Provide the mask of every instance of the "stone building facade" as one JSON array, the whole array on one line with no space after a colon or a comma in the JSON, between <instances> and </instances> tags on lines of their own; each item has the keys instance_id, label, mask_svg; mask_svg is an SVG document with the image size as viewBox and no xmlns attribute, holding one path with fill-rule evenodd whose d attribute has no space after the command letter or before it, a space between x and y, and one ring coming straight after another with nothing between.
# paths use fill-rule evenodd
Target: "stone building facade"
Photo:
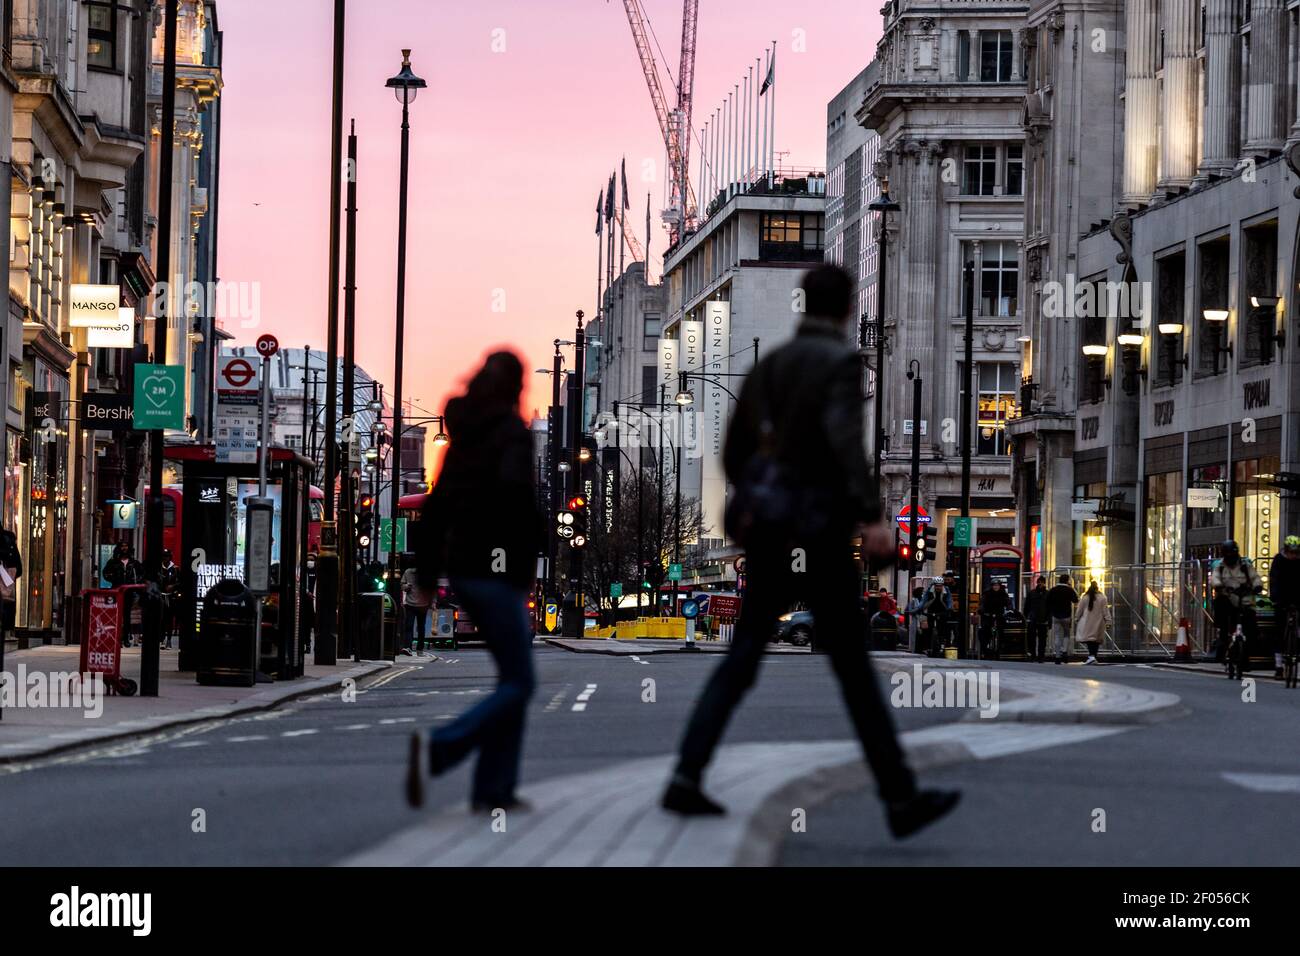
<instances>
[{"instance_id":1,"label":"stone building facade","mask_svg":"<svg viewBox=\"0 0 1300 956\"><path fill-rule=\"evenodd\" d=\"M913 392L904 374L914 361L922 381L920 502L938 530L937 553L928 573L937 573L950 558L950 527L960 507L960 364L963 358L965 297L972 295L975 320L972 508L979 543L1017 544L1007 424L1017 414L1020 356L1016 342L1021 326L1020 243L1023 235L1025 47L1026 3L994 1L936 8L929 4L892 0L884 9L884 31L876 51L878 78L855 113L857 122L880 136L879 178L888 178L892 197L902 206L889 220L889 262L883 263L887 360L881 384L885 395L884 428L888 443L882 474L891 517L909 501ZM974 289L964 288L964 264L974 265Z\"/></svg>"}]
</instances>

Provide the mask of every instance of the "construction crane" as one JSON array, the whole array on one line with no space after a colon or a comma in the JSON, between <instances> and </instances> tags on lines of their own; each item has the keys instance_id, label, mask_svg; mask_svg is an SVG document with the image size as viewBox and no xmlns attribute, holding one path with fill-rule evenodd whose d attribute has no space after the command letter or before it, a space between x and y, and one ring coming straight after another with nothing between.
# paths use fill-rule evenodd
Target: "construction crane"
<instances>
[{"instance_id":1,"label":"construction crane","mask_svg":"<svg viewBox=\"0 0 1300 956\"><path fill-rule=\"evenodd\" d=\"M684 0L681 51L676 91L677 97L676 107L670 110L659 78L658 67L651 48L649 30L640 0L623 0L624 6L668 157L670 190L669 207L663 211L663 219L668 223L672 244L676 244L697 218L697 204L689 177L689 153L699 0Z\"/></svg>"}]
</instances>

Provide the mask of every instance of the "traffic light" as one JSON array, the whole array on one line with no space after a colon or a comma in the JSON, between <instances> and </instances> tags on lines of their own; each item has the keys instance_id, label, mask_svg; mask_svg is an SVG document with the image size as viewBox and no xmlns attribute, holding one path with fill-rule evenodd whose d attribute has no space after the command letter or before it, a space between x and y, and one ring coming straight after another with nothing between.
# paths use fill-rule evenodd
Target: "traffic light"
<instances>
[{"instance_id":1,"label":"traffic light","mask_svg":"<svg viewBox=\"0 0 1300 956\"><path fill-rule=\"evenodd\" d=\"M919 524L913 552L913 569L921 570L934 552L935 541L937 532L930 524Z\"/></svg>"},{"instance_id":2,"label":"traffic light","mask_svg":"<svg viewBox=\"0 0 1300 956\"><path fill-rule=\"evenodd\" d=\"M556 533L559 538L566 540L571 540L575 532L575 517L572 511L566 509L557 512L556 519Z\"/></svg>"},{"instance_id":3,"label":"traffic light","mask_svg":"<svg viewBox=\"0 0 1300 956\"><path fill-rule=\"evenodd\" d=\"M373 513L374 499L370 494L360 498L357 519L355 525L358 546L364 549L369 547L374 530L374 517Z\"/></svg>"},{"instance_id":4,"label":"traffic light","mask_svg":"<svg viewBox=\"0 0 1300 956\"><path fill-rule=\"evenodd\" d=\"M902 538L901 530L895 528L896 546L896 562L901 567L909 567L912 550L908 542Z\"/></svg>"},{"instance_id":5,"label":"traffic light","mask_svg":"<svg viewBox=\"0 0 1300 956\"><path fill-rule=\"evenodd\" d=\"M586 525L586 498L581 495L575 495L569 499L567 503L570 515L572 519L570 527L572 533L567 537L571 548L578 549L585 548L587 544Z\"/></svg>"}]
</instances>

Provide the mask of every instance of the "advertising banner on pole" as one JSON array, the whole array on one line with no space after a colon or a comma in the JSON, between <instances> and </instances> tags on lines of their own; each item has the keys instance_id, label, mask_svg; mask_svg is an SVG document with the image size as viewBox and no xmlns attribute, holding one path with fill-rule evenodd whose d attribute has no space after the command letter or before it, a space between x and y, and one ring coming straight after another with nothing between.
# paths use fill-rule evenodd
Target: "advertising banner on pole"
<instances>
[{"instance_id":1,"label":"advertising banner on pole","mask_svg":"<svg viewBox=\"0 0 1300 956\"><path fill-rule=\"evenodd\" d=\"M683 460L698 460L701 454L701 436L698 425L701 418L702 400L706 383L699 377L704 371L706 356L704 323L700 321L686 321L681 324L681 336L679 348L679 372L694 373L685 382L685 388L694 395L695 401L683 417ZM675 397L674 386L670 386L670 394Z\"/></svg>"},{"instance_id":2,"label":"advertising banner on pole","mask_svg":"<svg viewBox=\"0 0 1300 956\"><path fill-rule=\"evenodd\" d=\"M723 519L725 508L726 478L723 470L722 455L730 396L721 386L730 372L730 301L709 300L704 304L705 364L704 374L715 381L701 381L696 404L703 424L700 438L702 455L701 508L705 537L724 538Z\"/></svg>"}]
</instances>

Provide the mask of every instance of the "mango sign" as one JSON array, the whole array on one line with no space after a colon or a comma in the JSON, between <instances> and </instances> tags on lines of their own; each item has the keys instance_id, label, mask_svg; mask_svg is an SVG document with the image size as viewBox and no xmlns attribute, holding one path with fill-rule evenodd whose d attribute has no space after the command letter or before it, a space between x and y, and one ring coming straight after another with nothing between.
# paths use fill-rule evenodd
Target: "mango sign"
<instances>
[{"instance_id":1,"label":"mango sign","mask_svg":"<svg viewBox=\"0 0 1300 956\"><path fill-rule=\"evenodd\" d=\"M121 293L118 285L71 284L69 298L70 305L69 318L70 327L88 327L109 325L118 320Z\"/></svg>"}]
</instances>

